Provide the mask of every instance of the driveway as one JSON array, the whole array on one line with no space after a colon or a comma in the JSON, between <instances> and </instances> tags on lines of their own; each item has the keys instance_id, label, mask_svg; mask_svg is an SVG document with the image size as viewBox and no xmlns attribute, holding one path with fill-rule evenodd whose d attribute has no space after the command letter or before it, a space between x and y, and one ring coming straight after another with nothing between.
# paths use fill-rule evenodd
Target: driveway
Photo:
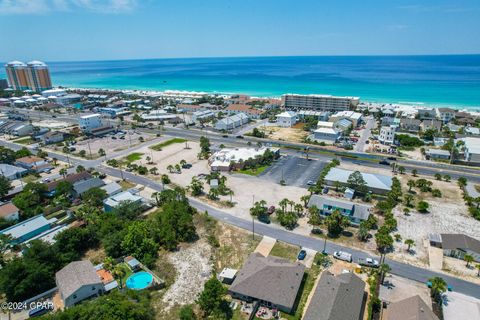
<instances>
[{"instance_id":1,"label":"driveway","mask_svg":"<svg viewBox=\"0 0 480 320\"><path fill-rule=\"evenodd\" d=\"M257 252L261 254L266 257L267 256L269 255L272 249L276 242L276 239L267 236L263 236L262 240L260 242L257 246L254 252Z\"/></svg>"},{"instance_id":2,"label":"driveway","mask_svg":"<svg viewBox=\"0 0 480 320\"><path fill-rule=\"evenodd\" d=\"M366 142L370 137L372 128L374 128L376 124L375 119L372 117L368 117L366 122L365 129L363 129L359 138L354 148L355 153L356 152L364 152Z\"/></svg>"},{"instance_id":3,"label":"driveway","mask_svg":"<svg viewBox=\"0 0 480 320\"><path fill-rule=\"evenodd\" d=\"M475 184L471 182L468 182L466 188L466 190L469 196L473 198L477 198L480 197L480 191L479 193L475 187Z\"/></svg>"},{"instance_id":4,"label":"driveway","mask_svg":"<svg viewBox=\"0 0 480 320\"><path fill-rule=\"evenodd\" d=\"M480 319L480 300L472 297L461 294L457 292L449 292L444 296L444 301L443 312L445 320L452 320L475 319Z\"/></svg>"},{"instance_id":5,"label":"driveway","mask_svg":"<svg viewBox=\"0 0 480 320\"><path fill-rule=\"evenodd\" d=\"M316 250L311 249L303 247L301 249L306 251L306 255L305 259L301 260L296 260L299 262L303 264L307 268L311 268L314 262L314 259L317 252Z\"/></svg>"}]
</instances>

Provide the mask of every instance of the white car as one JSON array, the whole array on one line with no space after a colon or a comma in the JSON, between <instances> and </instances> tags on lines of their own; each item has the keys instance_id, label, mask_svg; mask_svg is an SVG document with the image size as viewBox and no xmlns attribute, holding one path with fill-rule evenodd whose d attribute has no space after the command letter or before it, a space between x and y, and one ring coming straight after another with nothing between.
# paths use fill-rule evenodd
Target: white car
<instances>
[{"instance_id":1,"label":"white car","mask_svg":"<svg viewBox=\"0 0 480 320\"><path fill-rule=\"evenodd\" d=\"M352 254L348 253L349 252L339 251L335 251L333 254L334 258L345 261L350 262L352 262Z\"/></svg>"}]
</instances>

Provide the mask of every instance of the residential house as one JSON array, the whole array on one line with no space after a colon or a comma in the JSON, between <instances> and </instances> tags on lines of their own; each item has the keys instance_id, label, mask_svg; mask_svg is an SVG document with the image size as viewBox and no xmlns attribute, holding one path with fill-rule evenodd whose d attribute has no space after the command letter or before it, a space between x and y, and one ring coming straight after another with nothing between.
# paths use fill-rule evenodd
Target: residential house
<instances>
[{"instance_id":1,"label":"residential house","mask_svg":"<svg viewBox=\"0 0 480 320\"><path fill-rule=\"evenodd\" d=\"M0 218L2 218L8 221L18 220L19 218L19 210L13 203L9 202L8 203L4 203L0 204Z\"/></svg>"},{"instance_id":2,"label":"residential house","mask_svg":"<svg viewBox=\"0 0 480 320\"><path fill-rule=\"evenodd\" d=\"M211 119L215 117L216 113L210 110L203 110L201 111L197 111L192 114L192 121L196 123Z\"/></svg>"},{"instance_id":3,"label":"residential house","mask_svg":"<svg viewBox=\"0 0 480 320\"><path fill-rule=\"evenodd\" d=\"M437 114L435 109L433 108L421 108L423 109L418 109L418 113L417 114L419 119L422 120L433 120L437 118Z\"/></svg>"},{"instance_id":4,"label":"residential house","mask_svg":"<svg viewBox=\"0 0 480 320\"><path fill-rule=\"evenodd\" d=\"M233 115L229 116L217 121L215 125L215 129L220 130L232 130L245 124L249 122L249 116L244 113L238 113Z\"/></svg>"},{"instance_id":5,"label":"residential house","mask_svg":"<svg viewBox=\"0 0 480 320\"><path fill-rule=\"evenodd\" d=\"M386 145L390 145L394 144L395 139L395 135L397 127L395 126L382 126L380 130L380 134L378 138L379 142Z\"/></svg>"},{"instance_id":6,"label":"residential house","mask_svg":"<svg viewBox=\"0 0 480 320\"><path fill-rule=\"evenodd\" d=\"M73 189L75 198L76 197L81 197L84 193L93 188L99 188L105 185L105 184L102 179L101 179L97 177L93 177L93 178L86 180L79 181L73 184Z\"/></svg>"},{"instance_id":7,"label":"residential house","mask_svg":"<svg viewBox=\"0 0 480 320\"><path fill-rule=\"evenodd\" d=\"M123 203L140 204L144 203L143 202L143 198L142 197L132 193L128 191L124 191L116 194L104 200L104 208L105 212L110 212Z\"/></svg>"},{"instance_id":8,"label":"residential house","mask_svg":"<svg viewBox=\"0 0 480 320\"><path fill-rule=\"evenodd\" d=\"M237 274L233 282L228 291L233 298L239 299L250 302L257 301L262 305L288 313L292 312L296 299L299 290L301 285L305 270L305 266L299 262L293 263L285 259L272 256L265 257L259 253L252 253Z\"/></svg>"},{"instance_id":9,"label":"residential house","mask_svg":"<svg viewBox=\"0 0 480 320\"><path fill-rule=\"evenodd\" d=\"M417 119L406 118L402 118L400 121L400 127L403 131L414 132L419 132L420 130L420 128L421 120Z\"/></svg>"},{"instance_id":10,"label":"residential house","mask_svg":"<svg viewBox=\"0 0 480 320\"><path fill-rule=\"evenodd\" d=\"M408 319L415 320L440 320L433 312L430 306L426 303L423 300L419 295L416 295L411 297L398 301L388 304L388 305L384 312L383 320L404 320Z\"/></svg>"},{"instance_id":11,"label":"residential house","mask_svg":"<svg viewBox=\"0 0 480 320\"><path fill-rule=\"evenodd\" d=\"M57 185L61 182L64 181L70 182L72 185L78 182L88 180L92 178L92 175L87 171L83 171L79 173L74 173L66 175L65 178L62 178L58 180L47 183L47 195L50 196L54 196Z\"/></svg>"},{"instance_id":12,"label":"residential house","mask_svg":"<svg viewBox=\"0 0 480 320\"><path fill-rule=\"evenodd\" d=\"M308 205L309 208L314 206L318 208L320 215L325 217L331 215L334 211L338 210L341 214L349 218L352 225L359 225L361 221L367 220L370 215L371 211L371 206L359 204L349 201L328 197L317 195L311 195Z\"/></svg>"},{"instance_id":13,"label":"residential house","mask_svg":"<svg viewBox=\"0 0 480 320\"><path fill-rule=\"evenodd\" d=\"M445 124L446 124L455 119L456 110L449 108L437 108L436 110L437 118Z\"/></svg>"},{"instance_id":14,"label":"residential house","mask_svg":"<svg viewBox=\"0 0 480 320\"><path fill-rule=\"evenodd\" d=\"M103 126L100 114L91 114L89 115L81 116L79 120L79 126L81 130L85 133L90 133L95 129L99 128Z\"/></svg>"},{"instance_id":15,"label":"residential house","mask_svg":"<svg viewBox=\"0 0 480 320\"><path fill-rule=\"evenodd\" d=\"M348 120L353 124L354 128L358 126L362 119L362 114L357 112L345 110L346 111L340 111L332 115L329 119L330 122L336 122L346 118Z\"/></svg>"},{"instance_id":16,"label":"residential house","mask_svg":"<svg viewBox=\"0 0 480 320\"><path fill-rule=\"evenodd\" d=\"M382 109L382 113L385 117L394 118L396 114L396 112L391 109Z\"/></svg>"},{"instance_id":17,"label":"residential house","mask_svg":"<svg viewBox=\"0 0 480 320\"><path fill-rule=\"evenodd\" d=\"M480 138L470 137L466 137L462 139L464 142L464 161L475 164L480 164Z\"/></svg>"},{"instance_id":18,"label":"residential house","mask_svg":"<svg viewBox=\"0 0 480 320\"><path fill-rule=\"evenodd\" d=\"M8 235L12 240L9 242L12 244L19 244L24 242L50 229L51 225L54 220L48 220L42 215L38 215L31 218L9 227L0 231L0 234Z\"/></svg>"},{"instance_id":19,"label":"residential house","mask_svg":"<svg viewBox=\"0 0 480 320\"><path fill-rule=\"evenodd\" d=\"M447 124L447 126L450 131L455 133L460 131L461 128L463 128L463 126L457 125L453 123L452 124L451 122Z\"/></svg>"},{"instance_id":20,"label":"residential house","mask_svg":"<svg viewBox=\"0 0 480 320\"><path fill-rule=\"evenodd\" d=\"M385 194L391 190L392 182L392 177L385 175L375 174L360 172L363 178L369 191L378 194ZM338 183L341 185L346 186L350 176L354 171L337 168L332 168L328 173L324 179L325 183L329 186L334 186Z\"/></svg>"},{"instance_id":21,"label":"residential house","mask_svg":"<svg viewBox=\"0 0 480 320\"><path fill-rule=\"evenodd\" d=\"M84 260L80 261L75 261L70 263L55 274L55 281L61 298L65 307L69 307L91 297L101 295L104 291L104 286L93 265L89 260Z\"/></svg>"},{"instance_id":22,"label":"residential house","mask_svg":"<svg viewBox=\"0 0 480 320\"><path fill-rule=\"evenodd\" d=\"M433 246L438 247L443 249L443 254L446 256L452 257L460 259L464 259L467 254L472 256L476 262L480 262L480 241L476 239L466 235L462 234L430 234L429 237L430 244Z\"/></svg>"},{"instance_id":23,"label":"residential house","mask_svg":"<svg viewBox=\"0 0 480 320\"><path fill-rule=\"evenodd\" d=\"M16 160L15 165L26 169L31 172L36 172L38 173L43 172L47 172L53 169L53 166L48 163L45 159L35 156L26 156L28 157L23 157Z\"/></svg>"},{"instance_id":24,"label":"residential house","mask_svg":"<svg viewBox=\"0 0 480 320\"><path fill-rule=\"evenodd\" d=\"M455 122L459 124L460 125L470 125L472 126L476 124L475 118L471 113L459 111L458 113L457 111L455 118Z\"/></svg>"},{"instance_id":25,"label":"residential house","mask_svg":"<svg viewBox=\"0 0 480 320\"><path fill-rule=\"evenodd\" d=\"M450 153L448 150L438 149L428 149L425 154L427 159L445 160L449 160L450 158Z\"/></svg>"},{"instance_id":26,"label":"residential house","mask_svg":"<svg viewBox=\"0 0 480 320\"><path fill-rule=\"evenodd\" d=\"M237 104L232 104L223 110L229 115L233 114L237 114L242 113L246 114L251 118L257 119L258 118L265 112L264 110L256 109L249 105Z\"/></svg>"},{"instance_id":27,"label":"residential house","mask_svg":"<svg viewBox=\"0 0 480 320\"><path fill-rule=\"evenodd\" d=\"M302 320L358 320L363 319L364 306L366 301L365 282L352 272L344 273L336 276L328 271L324 271L321 276Z\"/></svg>"},{"instance_id":28,"label":"residential house","mask_svg":"<svg viewBox=\"0 0 480 320\"><path fill-rule=\"evenodd\" d=\"M432 129L436 131L441 131L442 126L442 122L438 120L432 119L434 120L425 120L420 124L420 128L422 131L426 131L430 129Z\"/></svg>"},{"instance_id":29,"label":"residential house","mask_svg":"<svg viewBox=\"0 0 480 320\"><path fill-rule=\"evenodd\" d=\"M46 145L58 143L64 141L64 136L66 135L62 132L58 131L50 131L45 134L40 136L40 140L44 143L42 144Z\"/></svg>"},{"instance_id":30,"label":"residential house","mask_svg":"<svg viewBox=\"0 0 480 320\"><path fill-rule=\"evenodd\" d=\"M7 164L1 163L0 164L0 174L5 177L9 180L13 180L18 179L28 174L28 170L22 167L15 166Z\"/></svg>"},{"instance_id":31,"label":"residential house","mask_svg":"<svg viewBox=\"0 0 480 320\"><path fill-rule=\"evenodd\" d=\"M107 194L107 196L112 196L121 192L122 192L122 187L116 182L112 182L105 185L100 188L105 191Z\"/></svg>"},{"instance_id":32,"label":"residential house","mask_svg":"<svg viewBox=\"0 0 480 320\"><path fill-rule=\"evenodd\" d=\"M276 122L278 126L283 127L291 127L296 124L297 120L297 116L295 112L291 111L286 111L276 115Z\"/></svg>"},{"instance_id":33,"label":"residential house","mask_svg":"<svg viewBox=\"0 0 480 320\"><path fill-rule=\"evenodd\" d=\"M341 119L335 122L334 123L334 128L338 131L344 133L348 131L354 127L352 126L354 126L352 121L348 119Z\"/></svg>"},{"instance_id":34,"label":"residential house","mask_svg":"<svg viewBox=\"0 0 480 320\"><path fill-rule=\"evenodd\" d=\"M331 113L327 111L319 111L305 110L301 110L297 112L297 114L298 118L303 121L307 118L313 117L314 118L320 121L328 121L329 118Z\"/></svg>"}]
</instances>

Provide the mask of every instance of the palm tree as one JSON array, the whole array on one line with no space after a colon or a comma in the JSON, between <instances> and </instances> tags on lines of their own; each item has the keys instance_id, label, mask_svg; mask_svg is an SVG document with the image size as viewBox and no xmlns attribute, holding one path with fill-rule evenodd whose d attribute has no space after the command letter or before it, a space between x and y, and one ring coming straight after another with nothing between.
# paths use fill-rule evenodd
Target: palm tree
<instances>
[{"instance_id":1,"label":"palm tree","mask_svg":"<svg viewBox=\"0 0 480 320\"><path fill-rule=\"evenodd\" d=\"M125 271L121 264L117 264L114 269L113 271L113 275L118 278L119 278L120 288L121 290L123 285L122 283L122 280L125 275Z\"/></svg>"},{"instance_id":2,"label":"palm tree","mask_svg":"<svg viewBox=\"0 0 480 320\"><path fill-rule=\"evenodd\" d=\"M185 161L187 160L182 159L181 161L180 159L180 165L183 166L188 163Z\"/></svg>"},{"instance_id":3,"label":"palm tree","mask_svg":"<svg viewBox=\"0 0 480 320\"><path fill-rule=\"evenodd\" d=\"M286 208L289 202L289 199L285 198L283 199L279 202L279 206L280 206L283 213L287 212L286 211Z\"/></svg>"},{"instance_id":4,"label":"palm tree","mask_svg":"<svg viewBox=\"0 0 480 320\"><path fill-rule=\"evenodd\" d=\"M412 169L412 175L415 177L417 177L418 171L416 169Z\"/></svg>"},{"instance_id":5,"label":"palm tree","mask_svg":"<svg viewBox=\"0 0 480 320\"><path fill-rule=\"evenodd\" d=\"M379 269L378 269L380 273L381 281L380 281L382 285L384 282L384 280L387 274L387 273L391 271L391 269L389 265L385 263L381 263L383 264L380 264Z\"/></svg>"},{"instance_id":6,"label":"palm tree","mask_svg":"<svg viewBox=\"0 0 480 320\"><path fill-rule=\"evenodd\" d=\"M310 199L310 195L305 195L301 197L300 200L303 201L303 204L306 209L308 204L308 203Z\"/></svg>"},{"instance_id":7,"label":"palm tree","mask_svg":"<svg viewBox=\"0 0 480 320\"><path fill-rule=\"evenodd\" d=\"M408 185L409 189L408 191L411 192L412 188L415 187L416 184L414 180L408 180L407 183L407 187Z\"/></svg>"},{"instance_id":8,"label":"palm tree","mask_svg":"<svg viewBox=\"0 0 480 320\"><path fill-rule=\"evenodd\" d=\"M431 290L431 296L437 303L441 303L441 296L447 289L447 284L443 278L439 277L435 277L427 279L431 285L430 292Z\"/></svg>"},{"instance_id":9,"label":"palm tree","mask_svg":"<svg viewBox=\"0 0 480 320\"><path fill-rule=\"evenodd\" d=\"M147 164L151 164L151 157L150 156L146 156L146 160Z\"/></svg>"},{"instance_id":10,"label":"palm tree","mask_svg":"<svg viewBox=\"0 0 480 320\"><path fill-rule=\"evenodd\" d=\"M233 190L229 189L226 191L226 195L230 196L230 203L232 203L232 197L234 194Z\"/></svg>"},{"instance_id":11,"label":"palm tree","mask_svg":"<svg viewBox=\"0 0 480 320\"><path fill-rule=\"evenodd\" d=\"M98 153L100 156L104 156L106 159L106 153L104 149L102 148L101 147L98 151Z\"/></svg>"},{"instance_id":12,"label":"palm tree","mask_svg":"<svg viewBox=\"0 0 480 320\"><path fill-rule=\"evenodd\" d=\"M404 174L406 170L405 167L401 166L399 166L398 169L400 173L400 174Z\"/></svg>"},{"instance_id":13,"label":"palm tree","mask_svg":"<svg viewBox=\"0 0 480 320\"><path fill-rule=\"evenodd\" d=\"M476 264L475 268L476 268L478 272L477 271L477 276L479 276L480 278L480 264Z\"/></svg>"},{"instance_id":14,"label":"palm tree","mask_svg":"<svg viewBox=\"0 0 480 320\"><path fill-rule=\"evenodd\" d=\"M303 208L302 204L299 203L294 205L294 209L298 216L301 216L303 212Z\"/></svg>"},{"instance_id":15,"label":"palm tree","mask_svg":"<svg viewBox=\"0 0 480 320\"><path fill-rule=\"evenodd\" d=\"M114 269L115 265L115 260L111 257L107 256L104 261L103 264L103 268L108 271L110 272Z\"/></svg>"},{"instance_id":16,"label":"palm tree","mask_svg":"<svg viewBox=\"0 0 480 320\"><path fill-rule=\"evenodd\" d=\"M158 169L155 167L151 167L153 168L149 168L151 169L149 170L151 174L156 175L158 174Z\"/></svg>"},{"instance_id":17,"label":"palm tree","mask_svg":"<svg viewBox=\"0 0 480 320\"><path fill-rule=\"evenodd\" d=\"M59 173L63 176L64 180L66 178L67 170L66 168L61 168L63 169L60 169Z\"/></svg>"},{"instance_id":18,"label":"palm tree","mask_svg":"<svg viewBox=\"0 0 480 320\"><path fill-rule=\"evenodd\" d=\"M474 260L474 257L473 256L469 254L465 254L464 259L465 262L467 263L466 266L468 269L470 266L470 262L471 264Z\"/></svg>"},{"instance_id":19,"label":"palm tree","mask_svg":"<svg viewBox=\"0 0 480 320\"><path fill-rule=\"evenodd\" d=\"M175 167L175 171L176 169L177 173L181 173L181 168L179 164L176 164Z\"/></svg>"},{"instance_id":20,"label":"palm tree","mask_svg":"<svg viewBox=\"0 0 480 320\"><path fill-rule=\"evenodd\" d=\"M414 198L412 194L405 194L404 199L405 206L410 207Z\"/></svg>"},{"instance_id":21,"label":"palm tree","mask_svg":"<svg viewBox=\"0 0 480 320\"><path fill-rule=\"evenodd\" d=\"M171 174L173 172L173 168L175 168L171 165L169 165L168 164L167 169Z\"/></svg>"},{"instance_id":22,"label":"palm tree","mask_svg":"<svg viewBox=\"0 0 480 320\"><path fill-rule=\"evenodd\" d=\"M450 175L444 175L443 179L447 182L450 182L451 180L451 179Z\"/></svg>"},{"instance_id":23,"label":"palm tree","mask_svg":"<svg viewBox=\"0 0 480 320\"><path fill-rule=\"evenodd\" d=\"M415 241L412 239L406 239L404 243L408 246L407 251L409 252L412 246L415 246Z\"/></svg>"}]
</instances>

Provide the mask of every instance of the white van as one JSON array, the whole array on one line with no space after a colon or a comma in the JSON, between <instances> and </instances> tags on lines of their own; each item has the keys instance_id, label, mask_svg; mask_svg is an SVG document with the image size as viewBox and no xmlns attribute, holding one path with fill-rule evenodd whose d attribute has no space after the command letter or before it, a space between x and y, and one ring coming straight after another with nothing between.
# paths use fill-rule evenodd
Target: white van
<instances>
[{"instance_id":1,"label":"white van","mask_svg":"<svg viewBox=\"0 0 480 320\"><path fill-rule=\"evenodd\" d=\"M352 254L351 254L347 252L339 251L335 251L333 254L334 258L345 261L350 262L352 262Z\"/></svg>"}]
</instances>

